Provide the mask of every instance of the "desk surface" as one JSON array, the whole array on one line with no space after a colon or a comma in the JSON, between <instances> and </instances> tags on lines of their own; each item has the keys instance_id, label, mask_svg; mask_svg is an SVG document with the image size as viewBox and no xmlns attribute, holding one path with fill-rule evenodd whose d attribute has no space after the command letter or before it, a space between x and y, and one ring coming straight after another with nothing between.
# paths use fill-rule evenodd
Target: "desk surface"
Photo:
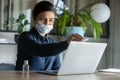
<instances>
[{"instance_id":1,"label":"desk surface","mask_svg":"<svg viewBox=\"0 0 120 80\"><path fill-rule=\"evenodd\" d=\"M120 80L120 74L116 73L112 73L98 72L96 74L92 74L78 75L74 75L60 76L50 75L34 72L30 72L30 74L26 76L22 75L22 73L21 72L11 71L0 71L0 80Z\"/></svg>"}]
</instances>

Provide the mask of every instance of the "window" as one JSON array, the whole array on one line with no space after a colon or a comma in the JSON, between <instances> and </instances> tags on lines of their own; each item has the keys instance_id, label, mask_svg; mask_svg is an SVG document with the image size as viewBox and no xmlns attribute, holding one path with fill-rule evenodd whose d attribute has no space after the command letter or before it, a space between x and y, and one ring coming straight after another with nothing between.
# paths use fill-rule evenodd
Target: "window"
<instances>
[{"instance_id":1,"label":"window","mask_svg":"<svg viewBox=\"0 0 120 80\"><path fill-rule=\"evenodd\" d=\"M0 0L0 31L17 31L17 26L10 27L6 26L7 23L9 19L14 18L18 18L18 17L20 13L24 13L25 14L27 19L30 21L31 21L31 11L37 1L35 0Z\"/></svg>"},{"instance_id":2,"label":"window","mask_svg":"<svg viewBox=\"0 0 120 80\"><path fill-rule=\"evenodd\" d=\"M10 1L6 0L0 0L0 30L6 30L7 28L5 25L9 16L8 14L9 14L8 6L8 2Z\"/></svg>"},{"instance_id":3,"label":"window","mask_svg":"<svg viewBox=\"0 0 120 80\"><path fill-rule=\"evenodd\" d=\"M64 2L61 0L54 0L53 4L54 4L56 11L57 15L58 14L62 13L60 9L61 8L65 7L64 6Z\"/></svg>"}]
</instances>

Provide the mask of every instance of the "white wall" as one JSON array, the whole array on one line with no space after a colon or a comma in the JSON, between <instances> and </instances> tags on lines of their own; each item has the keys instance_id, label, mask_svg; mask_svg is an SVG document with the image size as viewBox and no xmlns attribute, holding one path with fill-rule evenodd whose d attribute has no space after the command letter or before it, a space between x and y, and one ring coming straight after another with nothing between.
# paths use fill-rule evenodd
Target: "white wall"
<instances>
[{"instance_id":1,"label":"white wall","mask_svg":"<svg viewBox=\"0 0 120 80\"><path fill-rule=\"evenodd\" d=\"M8 32L0 32L0 63L6 63L15 64L16 59L17 47L17 46L14 41L14 34L16 33Z\"/></svg>"},{"instance_id":2,"label":"white wall","mask_svg":"<svg viewBox=\"0 0 120 80\"><path fill-rule=\"evenodd\" d=\"M17 53L16 49L16 45L12 45L4 44L0 44L0 64L3 63L15 64L16 58L16 53Z\"/></svg>"}]
</instances>

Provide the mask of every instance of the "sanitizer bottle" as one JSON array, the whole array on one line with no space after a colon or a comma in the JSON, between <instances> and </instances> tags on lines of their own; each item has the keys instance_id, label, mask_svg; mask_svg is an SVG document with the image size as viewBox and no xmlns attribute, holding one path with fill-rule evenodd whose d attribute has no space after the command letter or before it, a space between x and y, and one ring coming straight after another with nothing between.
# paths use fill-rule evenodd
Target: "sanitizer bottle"
<instances>
[{"instance_id":1,"label":"sanitizer bottle","mask_svg":"<svg viewBox=\"0 0 120 80\"><path fill-rule=\"evenodd\" d=\"M29 67L28 60L25 60L22 68L22 73L25 74L29 74Z\"/></svg>"}]
</instances>

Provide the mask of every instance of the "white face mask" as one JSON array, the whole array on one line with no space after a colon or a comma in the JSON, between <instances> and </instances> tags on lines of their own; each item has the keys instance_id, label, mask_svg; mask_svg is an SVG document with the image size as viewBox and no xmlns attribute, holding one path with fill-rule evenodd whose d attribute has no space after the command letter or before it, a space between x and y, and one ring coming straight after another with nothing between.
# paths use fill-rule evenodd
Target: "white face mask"
<instances>
[{"instance_id":1,"label":"white face mask","mask_svg":"<svg viewBox=\"0 0 120 80\"><path fill-rule=\"evenodd\" d=\"M53 25L45 25L38 22L35 27L39 33L43 34L47 34L53 29Z\"/></svg>"}]
</instances>

